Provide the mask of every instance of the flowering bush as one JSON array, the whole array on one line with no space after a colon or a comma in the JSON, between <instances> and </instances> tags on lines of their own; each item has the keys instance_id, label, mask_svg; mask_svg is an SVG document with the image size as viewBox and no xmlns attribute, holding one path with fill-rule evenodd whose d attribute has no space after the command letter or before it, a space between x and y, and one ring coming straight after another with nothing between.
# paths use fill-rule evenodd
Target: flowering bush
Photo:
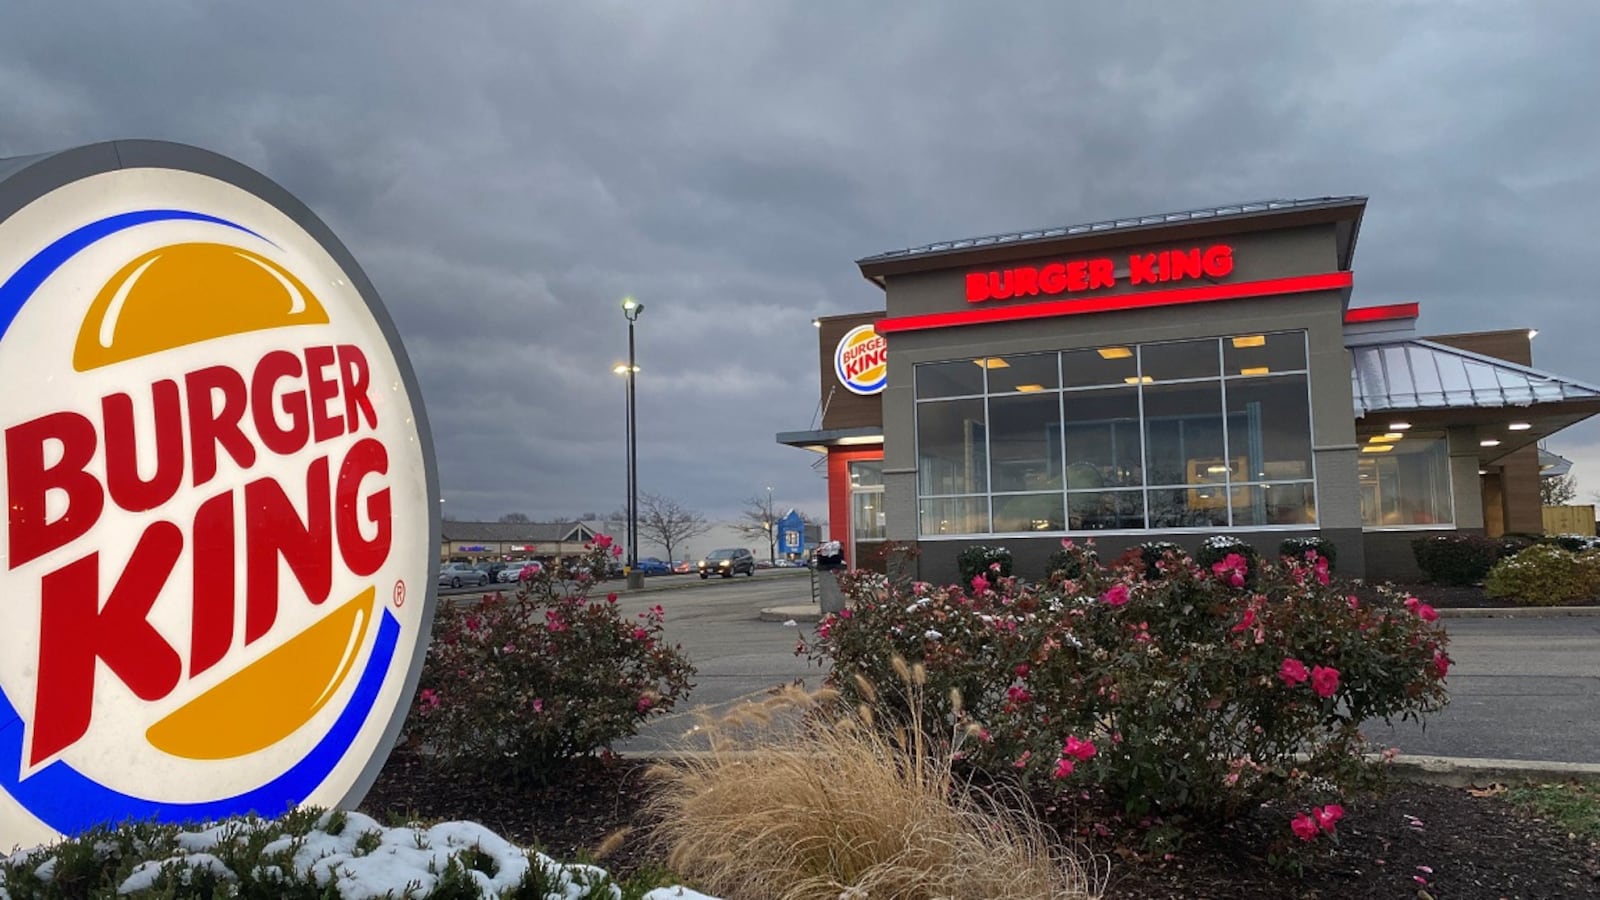
<instances>
[{"instance_id":1,"label":"flowering bush","mask_svg":"<svg viewBox=\"0 0 1600 900\"><path fill-rule=\"evenodd\" d=\"M1095 562L1088 547L1065 548L1079 555L1082 577L1045 588L1009 578L983 579L971 590L917 583L902 591L872 573L854 572L840 579L853 601L850 615L825 618L810 654L831 661L833 684L853 703L858 677L882 684L894 656L924 664L931 698L960 696L937 711L936 729L965 726L979 737L966 750L967 763L995 774L1012 773L1026 780L1066 779L1099 784L1136 816L1151 813L1230 817L1270 800L1351 787L1368 772L1359 725L1368 719L1417 718L1445 703L1446 637L1432 608L1391 594L1366 604L1336 588L1321 557L1259 565L1257 588L1239 583L1248 564L1239 553L1228 554L1206 568L1177 554L1165 554L1163 577L1151 580L1139 553L1107 566ZM1076 756L1070 739L1093 745L1095 753Z\"/></svg>"},{"instance_id":2,"label":"flowering bush","mask_svg":"<svg viewBox=\"0 0 1600 900\"><path fill-rule=\"evenodd\" d=\"M1330 571L1336 563L1337 547L1333 542L1319 536L1288 538L1281 542L1279 552L1281 557L1297 559L1304 558L1307 552L1326 558Z\"/></svg>"},{"instance_id":3,"label":"flowering bush","mask_svg":"<svg viewBox=\"0 0 1600 900\"><path fill-rule=\"evenodd\" d=\"M1003 578L1012 575L1012 555L1006 547L992 547L981 545L974 545L966 548L959 555L957 561L962 583L970 584L973 578L981 575L992 580L998 575Z\"/></svg>"},{"instance_id":4,"label":"flowering bush","mask_svg":"<svg viewBox=\"0 0 1600 900\"><path fill-rule=\"evenodd\" d=\"M671 709L692 686L693 666L678 647L661 642L663 612L658 605L629 621L617 610L615 593L602 600L589 600L587 590L605 576L611 554L611 538L601 535L563 576L546 571L522 583L511 597L496 592L476 601L445 600L436 614L431 643L407 726L409 736L430 748L445 762L480 766L538 780L547 779L562 762L590 754L634 733L647 717Z\"/></svg>"},{"instance_id":5,"label":"flowering bush","mask_svg":"<svg viewBox=\"0 0 1600 900\"><path fill-rule=\"evenodd\" d=\"M1465 534L1442 534L1414 539L1412 545L1414 555L1419 566L1430 580L1442 584L1468 585L1482 581L1501 554L1500 545L1494 540L1481 536Z\"/></svg>"},{"instance_id":6,"label":"flowering bush","mask_svg":"<svg viewBox=\"0 0 1600 900\"><path fill-rule=\"evenodd\" d=\"M1558 605L1600 596L1600 553L1592 551L1574 553L1554 544L1538 544L1495 564L1485 579L1485 592L1490 597L1515 599L1519 603L1534 605Z\"/></svg>"},{"instance_id":7,"label":"flowering bush","mask_svg":"<svg viewBox=\"0 0 1600 900\"><path fill-rule=\"evenodd\" d=\"M1237 570L1244 580L1244 586L1254 585L1260 562L1259 555L1252 544L1235 537L1226 535L1217 535L1205 539L1196 551L1195 560L1203 569L1211 569L1231 557L1236 557L1244 565Z\"/></svg>"}]
</instances>

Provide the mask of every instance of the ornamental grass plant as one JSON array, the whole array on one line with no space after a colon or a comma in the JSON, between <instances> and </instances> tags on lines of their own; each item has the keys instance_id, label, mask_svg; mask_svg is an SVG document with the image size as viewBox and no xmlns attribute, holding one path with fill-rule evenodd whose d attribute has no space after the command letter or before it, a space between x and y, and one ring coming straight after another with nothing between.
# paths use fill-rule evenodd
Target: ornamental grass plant
<instances>
[{"instance_id":1,"label":"ornamental grass plant","mask_svg":"<svg viewBox=\"0 0 1600 900\"><path fill-rule=\"evenodd\" d=\"M793 687L763 702L743 705L718 721L702 715L701 728L710 740L710 751L654 770L661 783L652 805L657 837L667 851L667 866L713 894L733 900L931 900L938 898L1006 898L1010 900L1055 900L1099 896L1090 872L1059 849L1060 843L1030 815L1018 796L999 796L976 789L958 777L954 763L969 735L960 730L934 735L923 716L927 698L926 671L897 660L884 663L901 688L887 704L871 684L858 684L859 706L838 711L832 693L810 694Z\"/></svg>"}]
</instances>

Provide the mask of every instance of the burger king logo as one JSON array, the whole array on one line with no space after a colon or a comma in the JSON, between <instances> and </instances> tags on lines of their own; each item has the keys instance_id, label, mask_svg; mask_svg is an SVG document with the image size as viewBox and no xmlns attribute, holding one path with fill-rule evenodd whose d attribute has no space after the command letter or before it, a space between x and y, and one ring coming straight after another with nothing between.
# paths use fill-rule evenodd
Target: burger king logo
<instances>
[{"instance_id":1,"label":"burger king logo","mask_svg":"<svg viewBox=\"0 0 1600 900\"><path fill-rule=\"evenodd\" d=\"M884 389L887 379L887 343L869 324L856 327L847 332L836 347L835 356L835 368L838 379L848 390L861 395L877 394Z\"/></svg>"},{"instance_id":2,"label":"burger king logo","mask_svg":"<svg viewBox=\"0 0 1600 900\"><path fill-rule=\"evenodd\" d=\"M13 171L0 185L0 427L0 488L6 496L0 614L0 845L28 845L122 819L203 820L247 812L275 815L301 803L332 806L358 801L383 762L405 715L426 645L437 542L437 487L419 391L393 326L365 277L336 238L293 198L245 167L195 149L149 141L73 150Z\"/></svg>"}]
</instances>

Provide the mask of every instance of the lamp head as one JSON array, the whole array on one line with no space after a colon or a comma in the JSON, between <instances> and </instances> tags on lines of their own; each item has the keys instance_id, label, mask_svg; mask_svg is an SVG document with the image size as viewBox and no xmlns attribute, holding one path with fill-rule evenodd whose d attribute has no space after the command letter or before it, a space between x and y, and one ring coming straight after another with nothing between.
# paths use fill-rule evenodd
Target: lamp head
<instances>
[{"instance_id":1,"label":"lamp head","mask_svg":"<svg viewBox=\"0 0 1600 900\"><path fill-rule=\"evenodd\" d=\"M622 308L625 316L629 321L633 321L637 319L642 311L644 305L630 296L626 296L622 302Z\"/></svg>"}]
</instances>

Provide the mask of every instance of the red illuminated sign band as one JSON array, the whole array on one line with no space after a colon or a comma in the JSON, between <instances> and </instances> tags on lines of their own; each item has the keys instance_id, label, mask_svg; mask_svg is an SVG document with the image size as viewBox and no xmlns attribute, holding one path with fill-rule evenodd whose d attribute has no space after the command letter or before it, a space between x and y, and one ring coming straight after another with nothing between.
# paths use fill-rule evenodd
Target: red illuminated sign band
<instances>
[{"instance_id":1,"label":"red illuminated sign band","mask_svg":"<svg viewBox=\"0 0 1600 900\"><path fill-rule=\"evenodd\" d=\"M1026 266L994 271L969 273L966 277L966 298L969 303L1067 293L1076 293L1114 287L1118 285L1116 261L1109 256L1048 264L1036 267ZM1233 270L1233 248L1225 243L1203 248L1130 254L1126 259L1127 283L1134 286L1228 276Z\"/></svg>"},{"instance_id":2,"label":"red illuminated sign band","mask_svg":"<svg viewBox=\"0 0 1600 900\"><path fill-rule=\"evenodd\" d=\"M1324 274L1217 285L1157 290L1017 305L994 306L950 312L892 318L876 321L874 328L881 334L989 323L1207 302L1254 297L1340 289L1352 286L1352 275L1349 271Z\"/></svg>"},{"instance_id":3,"label":"red illuminated sign band","mask_svg":"<svg viewBox=\"0 0 1600 900\"><path fill-rule=\"evenodd\" d=\"M1343 321L1348 324L1414 319L1419 316L1419 303L1402 303L1370 307L1358 308L1347 310Z\"/></svg>"}]
</instances>

